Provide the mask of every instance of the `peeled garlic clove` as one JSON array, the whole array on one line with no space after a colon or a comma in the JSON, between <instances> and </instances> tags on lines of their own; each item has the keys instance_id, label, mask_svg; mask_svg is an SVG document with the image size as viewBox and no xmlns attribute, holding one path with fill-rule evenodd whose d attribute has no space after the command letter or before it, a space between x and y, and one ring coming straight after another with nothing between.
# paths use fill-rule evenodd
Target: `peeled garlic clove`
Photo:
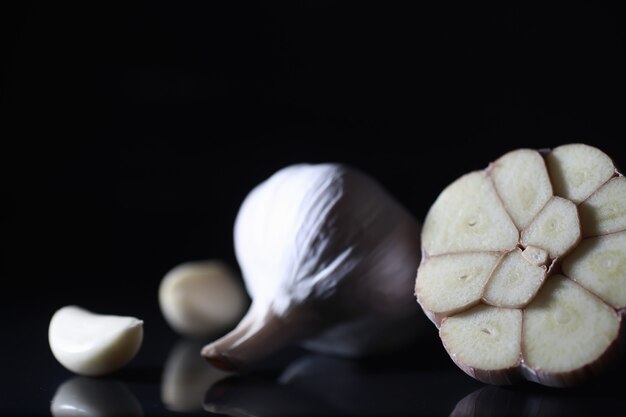
<instances>
[{"instance_id":1,"label":"peeled garlic clove","mask_svg":"<svg viewBox=\"0 0 626 417\"><path fill-rule=\"evenodd\" d=\"M144 415L141 405L136 398L125 385L117 381L103 380L97 380L84 377L74 377L59 386L51 402L51 412L54 417L96 416L101 417L116 417L123 416L132 417Z\"/></svg>"},{"instance_id":2,"label":"peeled garlic clove","mask_svg":"<svg viewBox=\"0 0 626 417\"><path fill-rule=\"evenodd\" d=\"M129 362L139 350L143 337L143 322L133 317L127 317L95 314L76 306L67 306L58 310L53 316L50 322L48 335L50 347L55 358L67 369L78 374L93 376L108 374L120 368Z\"/></svg>"},{"instance_id":3,"label":"peeled garlic clove","mask_svg":"<svg viewBox=\"0 0 626 417\"><path fill-rule=\"evenodd\" d=\"M495 384L509 384L525 379L549 386L565 386L577 384L597 373L614 359L622 340L623 318L626 314L626 181L616 170L610 158L598 149L582 144L570 144L542 153L526 149L509 152L483 171L467 174L447 187L430 209L423 228L423 258L416 278L416 295L421 307L437 326L443 343L454 362L469 375L482 381Z\"/></svg>"},{"instance_id":4,"label":"peeled garlic clove","mask_svg":"<svg viewBox=\"0 0 626 417\"><path fill-rule=\"evenodd\" d=\"M197 337L206 336L232 328L242 316L248 303L245 291L229 267L218 261L204 261L202 262L191 262L180 265L168 272L161 282L159 290L159 301L162 313L170 326L177 332L187 336Z\"/></svg>"},{"instance_id":5,"label":"peeled garlic clove","mask_svg":"<svg viewBox=\"0 0 626 417\"><path fill-rule=\"evenodd\" d=\"M307 165L301 164L282 169L254 189L244 201L237 217L234 233L236 254L253 303L247 314L232 332L203 349L203 356L216 365L226 367L241 367L260 359L287 344L297 342L312 350L349 356L360 356L393 349L414 339L421 322L412 294L415 271L419 263L419 227L414 218L372 178L354 169L336 164Z\"/></svg>"}]
</instances>

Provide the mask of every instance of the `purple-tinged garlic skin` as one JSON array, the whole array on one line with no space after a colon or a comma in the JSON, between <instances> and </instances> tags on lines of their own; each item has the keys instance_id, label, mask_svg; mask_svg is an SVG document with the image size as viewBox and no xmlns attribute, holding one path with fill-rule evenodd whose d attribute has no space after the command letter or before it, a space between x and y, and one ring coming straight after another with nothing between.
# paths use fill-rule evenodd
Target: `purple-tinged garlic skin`
<instances>
[{"instance_id":1,"label":"purple-tinged garlic skin","mask_svg":"<svg viewBox=\"0 0 626 417\"><path fill-rule=\"evenodd\" d=\"M318 352L349 356L361 356L389 350L406 344L414 339L420 326L420 314L413 297L414 278L419 262L419 226L412 216L373 179L358 170L339 164L300 164L284 168L256 187L245 199L237 216L234 233L236 255L253 302L247 314L232 332L203 349L203 355L217 366L234 367L245 366L292 342L299 342L307 348Z\"/></svg>"}]
</instances>

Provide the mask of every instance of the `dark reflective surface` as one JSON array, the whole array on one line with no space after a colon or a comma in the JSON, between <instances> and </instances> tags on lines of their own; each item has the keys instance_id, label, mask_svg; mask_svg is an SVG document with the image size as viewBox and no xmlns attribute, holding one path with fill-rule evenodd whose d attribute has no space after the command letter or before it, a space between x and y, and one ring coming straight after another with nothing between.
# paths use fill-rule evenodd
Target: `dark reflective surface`
<instances>
[{"instance_id":1,"label":"dark reflective surface","mask_svg":"<svg viewBox=\"0 0 626 417\"><path fill-rule=\"evenodd\" d=\"M473 392L460 400L449 417L498 416L524 417L589 416L601 416L622 415L626 409L626 398L622 382L607 384L600 384L593 386L568 390L546 390L535 387L531 388L521 389L487 386Z\"/></svg>"},{"instance_id":2,"label":"dark reflective surface","mask_svg":"<svg viewBox=\"0 0 626 417\"><path fill-rule=\"evenodd\" d=\"M468 417L477 416L500 416L549 417L565 415L570 416L603 416L622 415L626 407L626 397L620 377L624 370L623 364L599 379L581 387L566 389L554 389L530 383L514 387L487 386L471 379L457 369L415 369L416 362L402 356L380 360L359 362L317 355L304 355L292 363L274 379L251 375L226 379L214 386L206 393L205 410L233 416L267 416L350 415L356 416L401 415Z\"/></svg>"},{"instance_id":3,"label":"dark reflective surface","mask_svg":"<svg viewBox=\"0 0 626 417\"><path fill-rule=\"evenodd\" d=\"M4 358L5 376L0 397L0 415L92 415L199 416L212 414L236 416L304 416L312 415L383 416L405 415L418 416L549 416L568 415L621 416L626 407L622 375L626 375L626 367L623 362L598 379L586 385L572 389L553 389L529 383L518 387L490 387L471 379L454 366L441 345L434 329L430 327L419 343L393 354L358 361L313 354L297 348L285 349L242 374L228 374L213 368L200 358L199 351L204 341L179 340L169 332L159 333L158 326L151 326L143 346L137 357L125 369L103 378L86 378L74 376L59 365L48 350L37 325L30 326L32 332L19 332L25 322L8 324L7 334L15 334L14 356ZM156 323L157 317L149 317L146 323Z\"/></svg>"},{"instance_id":4,"label":"dark reflective surface","mask_svg":"<svg viewBox=\"0 0 626 417\"><path fill-rule=\"evenodd\" d=\"M404 370L400 362L385 361L373 363L354 361L317 355L305 355L291 364L275 378L257 378L253 377L231 378L216 385L207 393L205 404L206 410L234 416L246 415L263 416L318 415L446 415L452 410L451 406L469 390L477 386L476 382L453 370L430 370L418 371L411 369L411 363Z\"/></svg>"},{"instance_id":5,"label":"dark reflective surface","mask_svg":"<svg viewBox=\"0 0 626 417\"><path fill-rule=\"evenodd\" d=\"M83 377L73 377L59 386L51 402L51 412L54 417L87 416L96 416L107 417L126 416L130 417L143 416L143 411L139 402L125 384L112 380L100 380Z\"/></svg>"}]
</instances>

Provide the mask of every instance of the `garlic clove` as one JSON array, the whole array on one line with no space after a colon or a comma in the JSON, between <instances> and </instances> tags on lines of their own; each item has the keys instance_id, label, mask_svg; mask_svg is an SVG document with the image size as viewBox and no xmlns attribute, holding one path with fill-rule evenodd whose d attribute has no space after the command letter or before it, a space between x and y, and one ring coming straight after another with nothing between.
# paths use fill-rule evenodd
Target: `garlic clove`
<instances>
[{"instance_id":1,"label":"garlic clove","mask_svg":"<svg viewBox=\"0 0 626 417\"><path fill-rule=\"evenodd\" d=\"M626 308L626 231L613 234L586 239L577 247L575 252L564 260L562 267L565 274L585 288L600 297L615 308L620 309Z\"/></svg>"},{"instance_id":2,"label":"garlic clove","mask_svg":"<svg viewBox=\"0 0 626 417\"><path fill-rule=\"evenodd\" d=\"M537 215L527 228L522 231L520 242L524 247L529 246L533 246L541 248L548 252L550 258L555 258L563 255L576 246L580 239L581 234L577 208L571 201L558 197L553 197Z\"/></svg>"},{"instance_id":3,"label":"garlic clove","mask_svg":"<svg viewBox=\"0 0 626 417\"><path fill-rule=\"evenodd\" d=\"M473 172L463 176L449 186L442 192L433 205L428 214L422 230L422 238L423 246L431 256L465 251L489 251L493 252L512 250L518 242L519 238L518 231L502 205L486 172Z\"/></svg>"},{"instance_id":4,"label":"garlic clove","mask_svg":"<svg viewBox=\"0 0 626 417\"><path fill-rule=\"evenodd\" d=\"M78 374L92 376L108 374L124 366L133 358L140 348L143 338L143 322L133 317L127 317L95 314L76 306L67 306L58 310L52 317L49 327L49 344L55 358L67 369Z\"/></svg>"},{"instance_id":5,"label":"garlic clove","mask_svg":"<svg viewBox=\"0 0 626 417\"><path fill-rule=\"evenodd\" d=\"M256 187L245 199L239 211L234 228L235 251L248 290L253 300L252 307L233 331L205 347L202 352L206 359L218 367L235 368L247 366L288 344L296 343L317 352L356 357L392 350L414 340L422 323L412 295L415 272L419 263L419 226L412 216L373 179L357 170L338 164L300 164L284 168Z\"/></svg>"},{"instance_id":6,"label":"garlic clove","mask_svg":"<svg viewBox=\"0 0 626 417\"><path fill-rule=\"evenodd\" d=\"M440 328L440 336L444 345L449 352L454 352L453 359L457 365L467 373L475 378L493 383L507 383L516 379L517 367L520 363L522 336L522 314L521 310L480 305L468 311L444 319Z\"/></svg>"},{"instance_id":7,"label":"garlic clove","mask_svg":"<svg viewBox=\"0 0 626 417\"><path fill-rule=\"evenodd\" d=\"M494 186L512 220L519 229L525 228L547 202L553 194L549 176L542 156L536 151L528 149L521 149L507 153L491 165L491 174Z\"/></svg>"},{"instance_id":8,"label":"garlic clove","mask_svg":"<svg viewBox=\"0 0 626 417\"><path fill-rule=\"evenodd\" d=\"M547 385L560 385L562 380L572 375L591 373L586 368L600 359L618 339L621 319L617 312L571 280L561 275L554 275L548 280L532 303L524 311L522 348L526 365L531 371L526 374L528 379Z\"/></svg>"},{"instance_id":9,"label":"garlic clove","mask_svg":"<svg viewBox=\"0 0 626 417\"><path fill-rule=\"evenodd\" d=\"M179 265L167 273L161 282L159 289L159 304L164 317L169 325L180 334L190 337L197 337L210 336L233 327L242 316L248 302L244 289L230 268L222 262L214 261L190 262Z\"/></svg>"},{"instance_id":10,"label":"garlic clove","mask_svg":"<svg viewBox=\"0 0 626 417\"><path fill-rule=\"evenodd\" d=\"M518 308L524 307L532 300L543 283L546 273L546 267L535 265L527 260L524 256L522 251L518 248L506 254L497 267L492 273L483 295L483 301L488 304L499 307Z\"/></svg>"},{"instance_id":11,"label":"garlic clove","mask_svg":"<svg viewBox=\"0 0 626 417\"><path fill-rule=\"evenodd\" d=\"M584 225L583 234L586 237L613 233L619 231L626 230L626 178L621 175L610 180L601 187L592 195L579 206L580 214Z\"/></svg>"},{"instance_id":12,"label":"garlic clove","mask_svg":"<svg viewBox=\"0 0 626 417\"><path fill-rule=\"evenodd\" d=\"M501 257L500 253L480 252L468 252L435 256L429 258L427 262L424 262L420 271L420 279L416 283L416 292L419 296L419 302L435 314L451 315L456 312L463 311L479 302L485 286L491 274ZM446 297L439 296L445 290Z\"/></svg>"}]
</instances>

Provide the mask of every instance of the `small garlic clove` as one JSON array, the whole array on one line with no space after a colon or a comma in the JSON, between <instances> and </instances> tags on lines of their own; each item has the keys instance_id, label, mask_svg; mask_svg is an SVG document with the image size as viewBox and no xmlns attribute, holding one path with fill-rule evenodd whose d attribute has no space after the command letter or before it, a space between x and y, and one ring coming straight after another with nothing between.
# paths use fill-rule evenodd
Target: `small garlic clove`
<instances>
[{"instance_id":1,"label":"small garlic clove","mask_svg":"<svg viewBox=\"0 0 626 417\"><path fill-rule=\"evenodd\" d=\"M159 290L159 302L161 310L167 322L174 330L183 335L190 337L210 336L233 327L242 316L248 303L245 291L233 272L224 263L217 261L205 261L201 262L191 262L180 265L168 272L161 282Z\"/></svg>"},{"instance_id":2,"label":"small garlic clove","mask_svg":"<svg viewBox=\"0 0 626 417\"><path fill-rule=\"evenodd\" d=\"M133 358L140 348L143 337L143 321L130 317L95 314L76 306L67 306L58 310L52 317L49 327L49 344L54 356L64 367L73 372L81 375L96 376L110 373L124 366Z\"/></svg>"}]
</instances>

